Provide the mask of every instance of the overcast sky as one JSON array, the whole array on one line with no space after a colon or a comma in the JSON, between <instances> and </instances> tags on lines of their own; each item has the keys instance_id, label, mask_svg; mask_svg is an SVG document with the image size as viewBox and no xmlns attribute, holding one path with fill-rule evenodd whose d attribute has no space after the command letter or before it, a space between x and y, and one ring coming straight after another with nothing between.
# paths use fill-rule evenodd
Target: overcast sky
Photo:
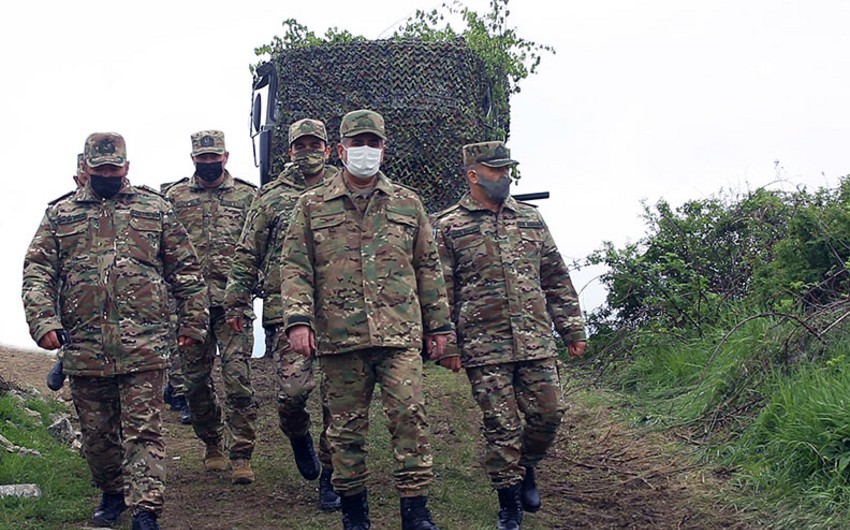
<instances>
[{"instance_id":1,"label":"overcast sky","mask_svg":"<svg viewBox=\"0 0 850 530\"><path fill-rule=\"evenodd\" d=\"M584 1L512 0L509 22L524 37L556 48L557 55L544 55L538 74L522 82L522 92L513 98L510 146L524 177L514 192L550 191L552 198L539 205L565 258L582 258L608 240L620 245L644 235L640 202L665 199L674 204L715 194L722 189L745 190L775 182L777 159L785 186L834 186L850 169L850 97L850 2L838 0ZM227 167L234 175L258 182L249 135L251 77L248 66L258 60L252 50L282 33L281 21L292 17L320 34L333 25L370 38L385 37L417 9L436 9L442 2L397 0L368 2L188 1L107 2L86 0L69 2L22 2L0 19L2 138L6 199L0 213L3 255L0 264L0 344L32 348L20 300L22 260L48 201L72 189L76 156L89 132L114 130L126 136L132 183L154 186L192 174L189 134L202 129L223 129L231 156ZM586 311L603 303L604 291L592 280L602 271L586 269L572 273ZM470 0L465 4L481 13L488 9L487 0Z\"/></svg>"}]
</instances>

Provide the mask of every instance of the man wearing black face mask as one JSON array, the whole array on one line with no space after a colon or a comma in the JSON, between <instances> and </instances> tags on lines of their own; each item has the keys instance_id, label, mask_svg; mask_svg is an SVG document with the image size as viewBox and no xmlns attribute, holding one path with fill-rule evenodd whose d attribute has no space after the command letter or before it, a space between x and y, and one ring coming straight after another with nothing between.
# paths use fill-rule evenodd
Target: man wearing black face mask
<instances>
[{"instance_id":1,"label":"man wearing black face mask","mask_svg":"<svg viewBox=\"0 0 850 530\"><path fill-rule=\"evenodd\" d=\"M88 181L88 176L86 172L86 166L83 153L77 154L77 167L75 175L72 177L76 185L76 189L50 202L49 205L51 206L73 195L76 191L85 186ZM47 387L54 391L58 391L64 386L65 376L61 359L61 350L57 355L58 359L48 374L46 379Z\"/></svg>"},{"instance_id":2,"label":"man wearing black face mask","mask_svg":"<svg viewBox=\"0 0 850 530\"><path fill-rule=\"evenodd\" d=\"M174 340L168 321L168 292L175 297L178 316L178 342L185 347L204 340L208 323L207 292L199 263L186 232L169 203L158 193L143 186L132 186L126 178L129 166L124 138L116 133L94 133L87 138L84 155L89 181L74 194L50 206L28 250L24 264L22 297L32 337L40 347L53 350L62 347L64 370L69 376L72 399L80 420L84 453L95 483L102 492L101 502L90 521L96 527L115 527L126 508L133 509L133 528L158 529L157 518L163 507L166 456L160 414L165 361L161 354Z\"/></svg>"},{"instance_id":3,"label":"man wearing black face mask","mask_svg":"<svg viewBox=\"0 0 850 530\"><path fill-rule=\"evenodd\" d=\"M563 339L572 358L583 355L586 344L584 326L577 296L565 264L538 210L510 198L510 168L516 164L502 141L471 143L463 147L464 172L471 191L455 205L435 215L437 237L460 353L431 357L447 368L466 371L474 397L482 411L487 451L484 464L499 499L498 530L516 530L521 528L523 512L537 512L542 503L535 482L535 469L554 441L564 412L552 330L553 325Z\"/></svg>"},{"instance_id":4,"label":"man wearing black face mask","mask_svg":"<svg viewBox=\"0 0 850 530\"><path fill-rule=\"evenodd\" d=\"M229 465L224 455L224 427L221 408L212 383L212 371L217 348L220 354L222 375L225 389L225 419L230 436L229 457L232 469L231 479L234 484L247 484L255 481L250 462L254 448L257 408L251 383L249 361L253 350L252 313L246 315L245 332L236 334L225 322L224 293L236 246L251 204L258 190L254 184L232 177L226 169L229 154L225 148L224 133L214 130L204 130L191 135L191 157L195 167L194 175L164 187L166 196L174 205L177 216L183 224L198 255L209 290L210 324L206 342L181 350L184 384L194 431L206 447L204 466L207 471L225 471Z\"/></svg>"}]
</instances>

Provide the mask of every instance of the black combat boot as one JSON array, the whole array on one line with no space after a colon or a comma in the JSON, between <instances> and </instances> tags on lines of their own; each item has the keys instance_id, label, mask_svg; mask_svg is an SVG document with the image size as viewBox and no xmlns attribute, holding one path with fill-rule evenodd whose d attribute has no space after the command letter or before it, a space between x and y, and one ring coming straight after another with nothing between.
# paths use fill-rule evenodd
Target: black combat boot
<instances>
[{"instance_id":1,"label":"black combat boot","mask_svg":"<svg viewBox=\"0 0 850 530\"><path fill-rule=\"evenodd\" d=\"M522 483L520 499L523 510L530 513L537 512L541 507L541 498L536 485L535 474L535 468L530 466L525 468L525 476Z\"/></svg>"},{"instance_id":2,"label":"black combat boot","mask_svg":"<svg viewBox=\"0 0 850 530\"><path fill-rule=\"evenodd\" d=\"M427 497L423 496L415 497L402 497L400 500L402 523L402 530L439 530L439 527L434 524L429 510L427 506Z\"/></svg>"},{"instance_id":3,"label":"black combat boot","mask_svg":"<svg viewBox=\"0 0 850 530\"><path fill-rule=\"evenodd\" d=\"M320 464L316 455L312 439L308 432L306 436L295 438L291 438L290 442L293 450L295 462L300 473L305 480L314 480L320 475Z\"/></svg>"},{"instance_id":4,"label":"black combat boot","mask_svg":"<svg viewBox=\"0 0 850 530\"><path fill-rule=\"evenodd\" d=\"M94 513L91 519L91 525L98 527L113 527L117 525L119 521L121 513L126 510L126 506L123 493L109 493L103 492L100 504Z\"/></svg>"},{"instance_id":5,"label":"black combat boot","mask_svg":"<svg viewBox=\"0 0 850 530\"><path fill-rule=\"evenodd\" d=\"M189 425L192 423L191 414L190 408L187 399L183 396L173 396L172 406L174 409L180 412L180 423L184 425Z\"/></svg>"},{"instance_id":6,"label":"black combat boot","mask_svg":"<svg viewBox=\"0 0 850 530\"><path fill-rule=\"evenodd\" d=\"M132 523L132 530L160 530L160 527L157 521L157 514L149 511L141 511L133 516Z\"/></svg>"},{"instance_id":7,"label":"black combat boot","mask_svg":"<svg viewBox=\"0 0 850 530\"><path fill-rule=\"evenodd\" d=\"M165 385L163 389L163 399L164 403L170 406L172 411L177 410L172 404L174 396L174 388L169 381Z\"/></svg>"},{"instance_id":8,"label":"black combat boot","mask_svg":"<svg viewBox=\"0 0 850 530\"><path fill-rule=\"evenodd\" d=\"M520 492L521 486L518 484L510 487L497 490L500 508L498 515L498 521L497 530L520 530L523 516L520 499Z\"/></svg>"},{"instance_id":9,"label":"black combat boot","mask_svg":"<svg viewBox=\"0 0 850 530\"><path fill-rule=\"evenodd\" d=\"M65 376L63 369L63 361L56 361L56 362L46 377L46 384L50 390L57 391L61 389L64 384Z\"/></svg>"},{"instance_id":10,"label":"black combat boot","mask_svg":"<svg viewBox=\"0 0 850 530\"><path fill-rule=\"evenodd\" d=\"M351 496L341 496L341 503L343 527L344 530L368 530L372 527L369 518L367 491L364 489L361 493Z\"/></svg>"},{"instance_id":11,"label":"black combat boot","mask_svg":"<svg viewBox=\"0 0 850 530\"><path fill-rule=\"evenodd\" d=\"M323 468L321 474L319 481L319 497L321 510L326 511L331 511L339 509L341 505L340 497L333 488L331 479L334 470L330 468Z\"/></svg>"}]
</instances>

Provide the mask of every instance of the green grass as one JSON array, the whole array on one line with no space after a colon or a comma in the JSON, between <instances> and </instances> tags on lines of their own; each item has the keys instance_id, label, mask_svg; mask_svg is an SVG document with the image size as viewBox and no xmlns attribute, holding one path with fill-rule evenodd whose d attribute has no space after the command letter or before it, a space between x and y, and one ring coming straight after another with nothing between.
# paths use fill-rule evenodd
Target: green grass
<instances>
[{"instance_id":1,"label":"green grass","mask_svg":"<svg viewBox=\"0 0 850 530\"><path fill-rule=\"evenodd\" d=\"M792 373L774 380L770 399L752 425L735 443L726 445L724 455L729 464L743 470L742 484L764 493L767 503L783 499L778 505L777 528L850 528L850 449L850 371L843 359L839 363L802 365Z\"/></svg>"},{"instance_id":2,"label":"green grass","mask_svg":"<svg viewBox=\"0 0 850 530\"><path fill-rule=\"evenodd\" d=\"M741 495L727 501L772 514L771 528L817 529L850 528L850 351L850 337L836 332L814 348L805 346L797 362L784 363L786 341L792 329L791 324L771 318L752 319L727 336L727 330L718 331L700 339L677 341L658 335L643 336L629 359L624 360L606 381L624 397L623 418L658 429L687 428L695 436L707 435L700 457L732 469Z\"/></svg>"},{"instance_id":3,"label":"green grass","mask_svg":"<svg viewBox=\"0 0 850 530\"><path fill-rule=\"evenodd\" d=\"M230 520L225 513L198 513L193 499L216 498L217 503L209 508L226 512L234 506L249 506L246 511L258 513L257 519L243 512L237 522L223 527L229 530L256 528L290 528L294 530L340 528L340 512L324 513L316 509L316 482L307 483L300 476L294 464L290 445L278 428L273 395L264 387L259 392L261 403L252 467L257 475L257 482L244 489L230 487L225 476L213 476L202 473L201 444L192 438L192 449L179 451L169 446L169 476L172 481L165 492L178 490L184 504L180 521L196 517L201 521ZM480 412L472 398L468 380L463 372L457 374L430 364L424 373L435 477L429 493L429 503L435 520L442 528L491 529L495 527L499 501L479 460L483 442L479 432ZM399 499L393 476L396 465L381 403L380 387L376 386L370 411L370 428L367 442L369 478L367 482L372 528L399 528ZM541 512L528 517L523 529L540 530L558 527L548 514ZM313 439L318 441L320 412L318 404L318 391L313 391L308 404L312 419ZM174 504L167 502L163 524L181 527L176 521ZM188 428L170 424L171 436L192 436ZM271 508L278 502L280 509ZM179 460L170 460L179 455Z\"/></svg>"},{"instance_id":4,"label":"green grass","mask_svg":"<svg viewBox=\"0 0 850 530\"><path fill-rule=\"evenodd\" d=\"M15 445L38 451L42 456L23 455L0 452L0 484L34 483L38 485L42 492L41 498L22 498L12 497L0 498L0 530L42 530L46 528L60 528L63 524L85 519L88 515L97 493L89 484L89 471L83 458L53 438L47 431L51 414L62 411L62 407L57 403L32 398L24 402L11 396L2 396L0 400L0 433ZM40 413L42 417L36 418L25 413L25 406Z\"/></svg>"}]
</instances>

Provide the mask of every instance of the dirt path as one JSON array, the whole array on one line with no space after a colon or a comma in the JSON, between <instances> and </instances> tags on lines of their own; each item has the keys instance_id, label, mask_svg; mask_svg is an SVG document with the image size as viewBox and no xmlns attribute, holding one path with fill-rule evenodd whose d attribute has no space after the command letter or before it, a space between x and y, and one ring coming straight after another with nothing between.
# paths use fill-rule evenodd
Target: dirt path
<instances>
[{"instance_id":1,"label":"dirt path","mask_svg":"<svg viewBox=\"0 0 850 530\"><path fill-rule=\"evenodd\" d=\"M572 403L553 453L539 472L540 486L545 498L542 511L526 517L525 529L743 529L758 528L732 509L717 505L709 493L725 486L722 479L690 461L662 435L636 433L613 420L607 407ZM166 512L163 517L163 529L220 530L323 529L340 528L339 513L323 514L316 509L316 484L303 481L295 470L289 445L278 429L274 409L274 385L270 360L254 359L252 369L261 416L254 465L259 479L248 487L230 486L228 474L210 475L202 472L201 446L188 426L180 425L176 412L165 412L165 433L169 454L169 471ZM481 443L477 432L479 417L462 378L447 379L446 374L428 371L429 406L436 457L437 482L432 493L432 508L442 529L494 528L496 501L479 466ZM389 452L386 439L373 440L370 432L370 492L374 530L398 528L397 502L391 483L391 462L371 456ZM0 348L0 373L8 380L34 386L47 395L54 395L44 385L44 376L53 363L51 355ZM372 432L384 429L379 408L372 414ZM457 483L465 495L457 499ZM440 452L450 453L441 464ZM67 396L67 385L59 396Z\"/></svg>"}]
</instances>

